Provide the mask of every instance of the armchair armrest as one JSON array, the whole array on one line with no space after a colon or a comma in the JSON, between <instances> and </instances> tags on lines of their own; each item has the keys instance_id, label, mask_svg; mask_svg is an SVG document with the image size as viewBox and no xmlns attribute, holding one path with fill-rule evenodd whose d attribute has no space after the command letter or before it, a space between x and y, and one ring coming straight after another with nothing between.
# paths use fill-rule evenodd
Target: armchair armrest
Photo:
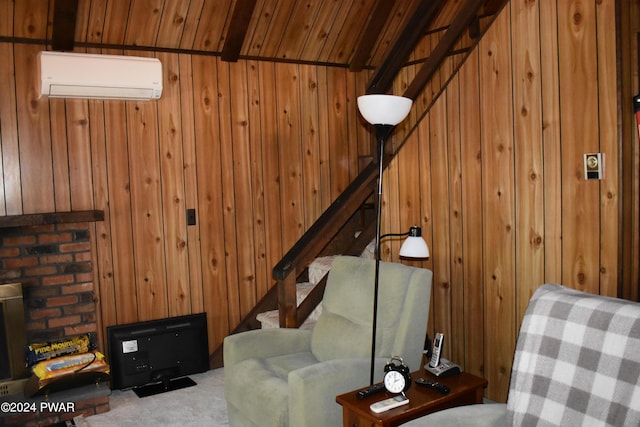
<instances>
[{"instance_id":1,"label":"armchair armrest","mask_svg":"<svg viewBox=\"0 0 640 427\"><path fill-rule=\"evenodd\" d=\"M243 332L238 334L227 336L224 340L223 352L224 356L224 366L230 366L248 358L265 358L279 355L304 352L310 351L311 331L299 329L295 329L274 328L272 329L261 329Z\"/></svg>"},{"instance_id":2,"label":"armchair armrest","mask_svg":"<svg viewBox=\"0 0 640 427\"><path fill-rule=\"evenodd\" d=\"M289 396L290 425L302 426L307 425L316 425L317 420L324 420L322 425L333 426L342 425L342 409L335 399L337 395L369 385L370 369L370 359L364 358L352 359L336 359L323 362L290 372L288 380L290 389ZM381 377L386 359L376 359L376 378Z\"/></svg>"}]
</instances>

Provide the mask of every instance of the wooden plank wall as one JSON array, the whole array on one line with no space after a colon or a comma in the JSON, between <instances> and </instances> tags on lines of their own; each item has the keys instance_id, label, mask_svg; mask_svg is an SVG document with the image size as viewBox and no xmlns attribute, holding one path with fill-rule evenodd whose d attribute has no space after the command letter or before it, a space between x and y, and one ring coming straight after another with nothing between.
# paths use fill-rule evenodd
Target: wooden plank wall
<instances>
[{"instance_id":1,"label":"wooden plank wall","mask_svg":"<svg viewBox=\"0 0 640 427\"><path fill-rule=\"evenodd\" d=\"M369 152L369 129L358 119L355 97L365 91L367 77L338 68L246 61L230 64L213 57L158 53L165 71L165 93L159 102L90 101L37 99L34 82L36 53L44 46L0 43L0 73L1 215L88 209L105 210L105 221L95 224L95 259L102 326L202 311L209 313L210 346L213 350L271 285L270 268L356 175L359 156ZM422 265L435 271L429 330L447 333L446 356L489 379L487 398L505 400L514 343L526 301L541 282L552 282L607 295L616 294L620 271L619 232L620 179L616 77L614 0L595 1L511 2L427 116L422 117L436 88L427 88L408 120L395 135L408 141L385 174L383 231L401 231L416 223L422 226L433 256ZM600 182L582 180L582 153L594 151L606 153L606 179ZM45 37L44 29L25 24L15 31L6 28L15 22L0 10L1 33ZM400 240L384 241L383 257L395 260ZM399 95L417 69L406 69L393 89ZM185 211L190 207L197 211L197 226L186 227ZM635 0L629 11L639 11Z\"/></svg>"},{"instance_id":2,"label":"wooden plank wall","mask_svg":"<svg viewBox=\"0 0 640 427\"><path fill-rule=\"evenodd\" d=\"M617 296L621 268L620 179L616 59L615 1L592 2L566 0L554 2L510 2L443 94L410 134L404 147L385 174L384 232L403 230L414 221L421 222L433 257L420 265L434 270L434 283L429 330L446 333L445 356L464 364L467 370L484 376L490 381L485 395L500 402L506 399L512 358L520 322L530 296L541 283L552 282L594 293ZM602 152L606 157L605 180L584 181L583 153ZM383 242L385 256L397 260L397 243ZM437 81L420 96L417 108L437 89ZM396 93L401 91L405 76L396 82ZM621 106L631 108L627 98Z\"/></svg>"},{"instance_id":3,"label":"wooden plank wall","mask_svg":"<svg viewBox=\"0 0 640 427\"><path fill-rule=\"evenodd\" d=\"M359 157L367 154L369 133L358 117L354 99L365 85L345 69L243 61L228 64L215 57L158 53L165 73L164 93L160 101L98 101L37 99L35 83L35 58L43 46L0 43L0 52L7 59L1 69L3 101L0 113L4 192L0 205L2 215L42 212L94 209L105 210L105 221L95 225L97 277L102 326L106 326L204 311L208 312L210 347L212 351L273 284L271 268L357 174ZM186 226L186 209L196 209L197 226Z\"/></svg>"}]
</instances>

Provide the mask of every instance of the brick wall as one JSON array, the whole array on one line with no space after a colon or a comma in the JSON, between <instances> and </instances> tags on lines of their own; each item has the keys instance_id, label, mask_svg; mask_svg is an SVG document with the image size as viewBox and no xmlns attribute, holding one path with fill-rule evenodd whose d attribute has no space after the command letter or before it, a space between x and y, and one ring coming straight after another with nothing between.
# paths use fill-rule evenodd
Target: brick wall
<instances>
[{"instance_id":1,"label":"brick wall","mask_svg":"<svg viewBox=\"0 0 640 427\"><path fill-rule=\"evenodd\" d=\"M0 283L22 282L23 288L28 343L51 340L84 333L97 331L96 320L96 309L91 260L91 248L89 223L68 223L6 228L0 229Z\"/></svg>"},{"instance_id":2,"label":"brick wall","mask_svg":"<svg viewBox=\"0 0 640 427\"><path fill-rule=\"evenodd\" d=\"M48 341L90 332L97 332L96 307L92 268L92 259L89 223L81 222L0 228L0 283L22 282L28 343ZM75 398L75 412L63 413L40 412L0 416L0 426L43 426L70 419L81 414L87 416L109 410L109 396L105 395Z\"/></svg>"}]
</instances>

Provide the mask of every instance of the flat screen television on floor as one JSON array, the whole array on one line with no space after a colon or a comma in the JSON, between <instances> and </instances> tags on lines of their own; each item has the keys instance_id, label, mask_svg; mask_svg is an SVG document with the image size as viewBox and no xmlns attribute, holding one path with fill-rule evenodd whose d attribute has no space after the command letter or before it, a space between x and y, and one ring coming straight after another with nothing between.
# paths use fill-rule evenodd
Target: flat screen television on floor
<instances>
[{"instance_id":1,"label":"flat screen television on floor","mask_svg":"<svg viewBox=\"0 0 640 427\"><path fill-rule=\"evenodd\" d=\"M207 323L206 312L157 320L112 326L107 328L108 360L111 366L111 389L133 389L138 396L142 397L195 385L195 382L187 375L208 371L209 365Z\"/></svg>"}]
</instances>

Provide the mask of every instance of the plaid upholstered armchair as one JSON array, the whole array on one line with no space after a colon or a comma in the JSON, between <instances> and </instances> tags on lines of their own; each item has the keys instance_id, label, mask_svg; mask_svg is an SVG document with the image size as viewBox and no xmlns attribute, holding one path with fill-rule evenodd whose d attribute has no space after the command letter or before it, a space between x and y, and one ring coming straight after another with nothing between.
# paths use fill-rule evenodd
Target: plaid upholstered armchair
<instances>
[{"instance_id":1,"label":"plaid upholstered armchair","mask_svg":"<svg viewBox=\"0 0 640 427\"><path fill-rule=\"evenodd\" d=\"M477 426L481 425L502 426L640 426L640 304L581 292L557 285L543 285L533 294L524 317L517 344L507 404L480 404L449 409L409 422L404 426Z\"/></svg>"}]
</instances>

